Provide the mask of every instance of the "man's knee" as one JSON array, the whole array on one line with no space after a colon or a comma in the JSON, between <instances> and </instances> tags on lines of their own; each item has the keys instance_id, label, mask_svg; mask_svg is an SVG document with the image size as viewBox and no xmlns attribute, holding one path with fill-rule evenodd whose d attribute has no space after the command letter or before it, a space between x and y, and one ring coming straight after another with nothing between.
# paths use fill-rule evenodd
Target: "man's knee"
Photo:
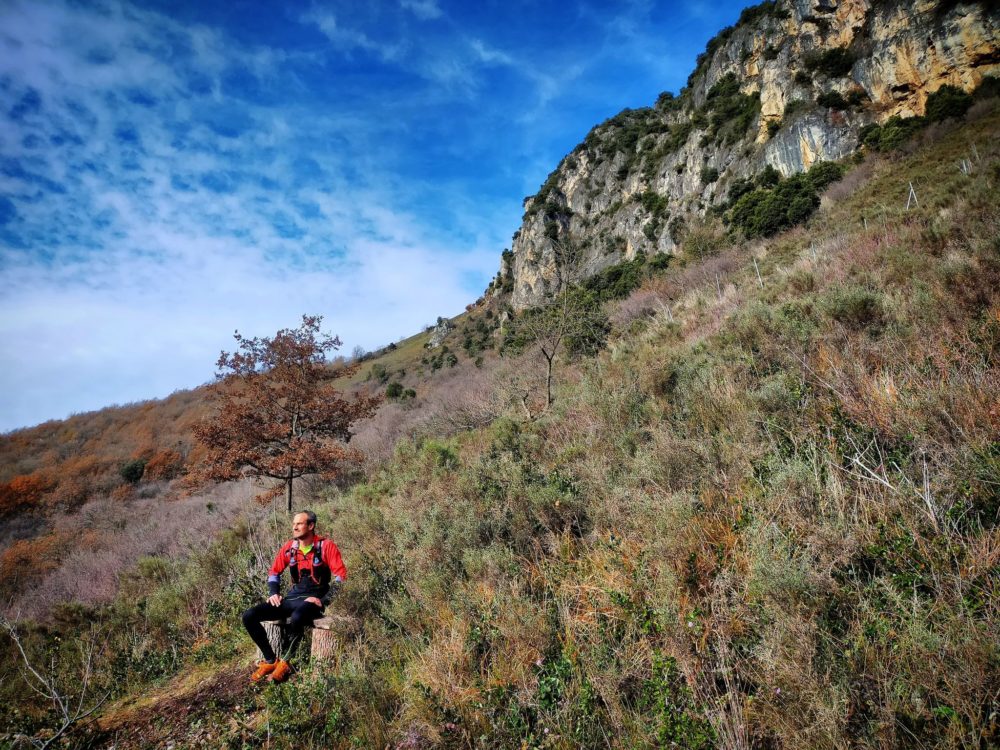
<instances>
[{"instance_id":1,"label":"man's knee","mask_svg":"<svg viewBox=\"0 0 1000 750\"><path fill-rule=\"evenodd\" d=\"M314 620L321 616L321 612L319 608L312 604L307 603L295 609L290 616L290 624L297 629L311 625Z\"/></svg>"},{"instance_id":2,"label":"man's knee","mask_svg":"<svg viewBox=\"0 0 1000 750\"><path fill-rule=\"evenodd\" d=\"M259 611L259 605L256 605L244 611L241 618L244 627L248 627L255 623L260 622Z\"/></svg>"}]
</instances>

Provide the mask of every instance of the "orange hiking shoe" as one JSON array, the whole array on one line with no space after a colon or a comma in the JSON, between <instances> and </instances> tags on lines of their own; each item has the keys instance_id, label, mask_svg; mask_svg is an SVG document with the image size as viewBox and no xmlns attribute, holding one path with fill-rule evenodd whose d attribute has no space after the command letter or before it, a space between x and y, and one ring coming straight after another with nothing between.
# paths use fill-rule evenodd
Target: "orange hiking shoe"
<instances>
[{"instance_id":1,"label":"orange hiking shoe","mask_svg":"<svg viewBox=\"0 0 1000 750\"><path fill-rule=\"evenodd\" d=\"M288 679L292 672L292 667L288 662L280 658L273 666L273 671L271 671L271 680L276 683L280 683Z\"/></svg>"},{"instance_id":2,"label":"orange hiking shoe","mask_svg":"<svg viewBox=\"0 0 1000 750\"><path fill-rule=\"evenodd\" d=\"M252 674L250 678L252 682L258 682L274 672L279 662L269 663L265 661L261 661L258 665L256 671Z\"/></svg>"}]
</instances>

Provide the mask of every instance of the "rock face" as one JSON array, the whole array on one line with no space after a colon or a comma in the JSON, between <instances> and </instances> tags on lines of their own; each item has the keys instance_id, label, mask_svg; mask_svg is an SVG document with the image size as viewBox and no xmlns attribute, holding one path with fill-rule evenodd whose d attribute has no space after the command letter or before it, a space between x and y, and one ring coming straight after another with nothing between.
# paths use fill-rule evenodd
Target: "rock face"
<instances>
[{"instance_id":1,"label":"rock face","mask_svg":"<svg viewBox=\"0 0 1000 750\"><path fill-rule=\"evenodd\" d=\"M639 253L672 253L683 226L725 201L733 181L754 176L769 165L785 176L804 171L818 161L842 159L858 149L860 128L896 116L922 115L928 95L947 83L970 92L988 75L1000 76L1000 11L993 2L955 4L954 0L883 1L853 0L777 0L746 9L737 25L724 30L710 43L679 97L663 94L653 107L625 111L598 126L561 162L536 195L526 200L523 222L488 294L508 294L516 311L539 304L568 283L575 283Z\"/></svg>"}]
</instances>

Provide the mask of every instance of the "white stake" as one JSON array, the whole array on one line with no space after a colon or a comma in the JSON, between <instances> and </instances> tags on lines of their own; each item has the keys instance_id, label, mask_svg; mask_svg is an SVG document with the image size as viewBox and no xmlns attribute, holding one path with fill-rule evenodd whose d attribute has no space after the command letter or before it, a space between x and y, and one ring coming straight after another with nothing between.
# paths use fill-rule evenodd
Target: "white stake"
<instances>
[{"instance_id":1,"label":"white stake","mask_svg":"<svg viewBox=\"0 0 1000 750\"><path fill-rule=\"evenodd\" d=\"M915 191L913 187L912 182L909 182L909 192L906 206L906 210L910 210L911 202L914 206L919 207L919 205Z\"/></svg>"},{"instance_id":2,"label":"white stake","mask_svg":"<svg viewBox=\"0 0 1000 750\"><path fill-rule=\"evenodd\" d=\"M753 258L753 262L756 273L761 290L764 286L756 259L757 258Z\"/></svg>"},{"instance_id":3,"label":"white stake","mask_svg":"<svg viewBox=\"0 0 1000 750\"><path fill-rule=\"evenodd\" d=\"M815 263L818 259L817 254L815 247L815 243L811 243L810 246L811 253L814 261Z\"/></svg>"}]
</instances>

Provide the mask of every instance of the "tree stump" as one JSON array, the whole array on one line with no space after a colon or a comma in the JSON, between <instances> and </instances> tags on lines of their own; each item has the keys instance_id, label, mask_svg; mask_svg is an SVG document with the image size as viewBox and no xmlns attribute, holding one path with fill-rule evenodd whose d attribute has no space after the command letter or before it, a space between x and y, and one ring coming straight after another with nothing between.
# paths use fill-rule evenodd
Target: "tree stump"
<instances>
[{"instance_id":1,"label":"tree stump","mask_svg":"<svg viewBox=\"0 0 1000 750\"><path fill-rule=\"evenodd\" d=\"M269 642L275 654L278 658L282 658L286 645L284 634L284 620L278 621L265 621L262 623ZM258 648L258 659L261 660L265 657Z\"/></svg>"},{"instance_id":2,"label":"tree stump","mask_svg":"<svg viewBox=\"0 0 1000 750\"><path fill-rule=\"evenodd\" d=\"M357 624L356 618L340 615L332 615L317 619L313 624L312 643L310 655L312 660L336 663L342 650L342 645L345 639Z\"/></svg>"}]
</instances>

